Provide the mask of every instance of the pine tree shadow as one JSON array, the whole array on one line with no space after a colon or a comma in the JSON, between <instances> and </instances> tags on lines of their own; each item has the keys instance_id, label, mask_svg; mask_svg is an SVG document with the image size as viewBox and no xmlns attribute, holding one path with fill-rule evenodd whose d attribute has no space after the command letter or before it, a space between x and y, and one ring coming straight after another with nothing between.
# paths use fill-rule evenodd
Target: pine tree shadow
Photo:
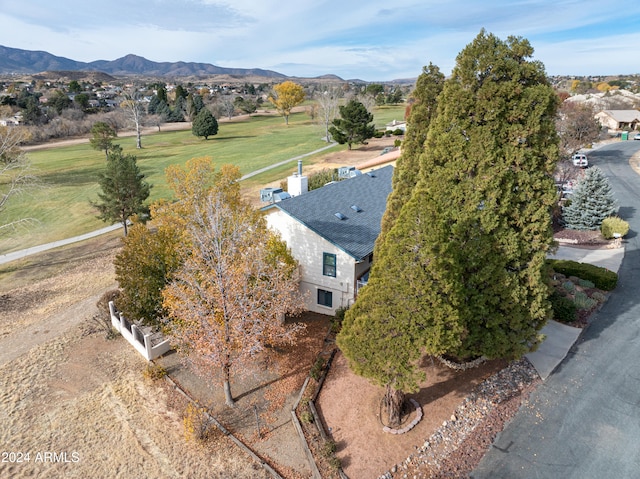
<instances>
[{"instance_id":1,"label":"pine tree shadow","mask_svg":"<svg viewBox=\"0 0 640 479\"><path fill-rule=\"evenodd\" d=\"M459 396L461 398L470 394L475 387L487 378L507 365L507 361L503 360L495 360L487 361L475 367L462 371L455 370L444 365L437 359L430 356L424 356L420 363L420 368L426 373L427 377L425 383L418 393L409 395L419 403L423 407L449 395Z\"/></svg>"}]
</instances>

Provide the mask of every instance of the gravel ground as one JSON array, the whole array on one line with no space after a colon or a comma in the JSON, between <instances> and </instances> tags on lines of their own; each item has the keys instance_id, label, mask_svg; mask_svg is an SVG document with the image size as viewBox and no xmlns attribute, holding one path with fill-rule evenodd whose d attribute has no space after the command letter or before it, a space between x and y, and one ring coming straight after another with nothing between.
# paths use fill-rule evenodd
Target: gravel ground
<instances>
[{"instance_id":1,"label":"gravel ground","mask_svg":"<svg viewBox=\"0 0 640 479\"><path fill-rule=\"evenodd\" d=\"M403 463L395 465L379 479L458 478L467 478L480 461L498 433L515 414L521 405L540 382L539 376L528 360L522 359L513 362L506 368L495 374L478 386L463 402L452 416L430 437L425 441L424 445L406 459Z\"/></svg>"}]
</instances>

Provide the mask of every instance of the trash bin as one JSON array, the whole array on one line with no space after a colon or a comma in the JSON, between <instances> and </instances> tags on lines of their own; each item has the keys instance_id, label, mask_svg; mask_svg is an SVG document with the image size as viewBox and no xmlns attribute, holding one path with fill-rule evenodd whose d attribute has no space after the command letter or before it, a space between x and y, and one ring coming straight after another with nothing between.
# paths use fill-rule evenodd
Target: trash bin
<instances>
[{"instance_id":1,"label":"trash bin","mask_svg":"<svg viewBox=\"0 0 640 479\"><path fill-rule=\"evenodd\" d=\"M630 134L626 131L623 131L621 135L621 140L628 140L628 135Z\"/></svg>"}]
</instances>

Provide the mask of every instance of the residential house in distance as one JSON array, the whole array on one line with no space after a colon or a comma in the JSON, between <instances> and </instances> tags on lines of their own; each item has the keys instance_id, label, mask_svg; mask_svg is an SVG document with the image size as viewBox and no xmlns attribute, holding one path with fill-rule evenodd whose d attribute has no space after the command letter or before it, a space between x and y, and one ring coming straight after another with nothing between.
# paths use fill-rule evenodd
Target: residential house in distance
<instances>
[{"instance_id":1,"label":"residential house in distance","mask_svg":"<svg viewBox=\"0 0 640 479\"><path fill-rule=\"evenodd\" d=\"M381 222L386 206L387 197L391 191L393 166L389 165L363 174L349 174L347 179L307 192L291 186L304 178L300 171L289 178L289 190L293 196L272 203L262 208L270 228L277 230L301 265L301 292L306 295L307 310L333 316L337 308L350 306L354 302L358 288L366 284L373 259L374 243L380 232Z\"/></svg>"},{"instance_id":2,"label":"residential house in distance","mask_svg":"<svg viewBox=\"0 0 640 479\"><path fill-rule=\"evenodd\" d=\"M594 116L598 120L602 127L608 128L610 132L615 132L625 130L637 130L640 123L640 111L636 110L603 110Z\"/></svg>"}]
</instances>

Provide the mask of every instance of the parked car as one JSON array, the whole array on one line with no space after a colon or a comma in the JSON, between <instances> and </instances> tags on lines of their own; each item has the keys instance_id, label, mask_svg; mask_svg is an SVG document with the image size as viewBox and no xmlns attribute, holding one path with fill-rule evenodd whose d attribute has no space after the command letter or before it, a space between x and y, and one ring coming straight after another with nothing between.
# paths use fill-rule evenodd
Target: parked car
<instances>
[{"instance_id":1,"label":"parked car","mask_svg":"<svg viewBox=\"0 0 640 479\"><path fill-rule=\"evenodd\" d=\"M634 140L640 140L640 133L638 133L634 136Z\"/></svg>"},{"instance_id":2,"label":"parked car","mask_svg":"<svg viewBox=\"0 0 640 479\"><path fill-rule=\"evenodd\" d=\"M588 159L586 155L578 153L573 155L572 159L573 163L574 166L582 168L587 168L588 166Z\"/></svg>"}]
</instances>

